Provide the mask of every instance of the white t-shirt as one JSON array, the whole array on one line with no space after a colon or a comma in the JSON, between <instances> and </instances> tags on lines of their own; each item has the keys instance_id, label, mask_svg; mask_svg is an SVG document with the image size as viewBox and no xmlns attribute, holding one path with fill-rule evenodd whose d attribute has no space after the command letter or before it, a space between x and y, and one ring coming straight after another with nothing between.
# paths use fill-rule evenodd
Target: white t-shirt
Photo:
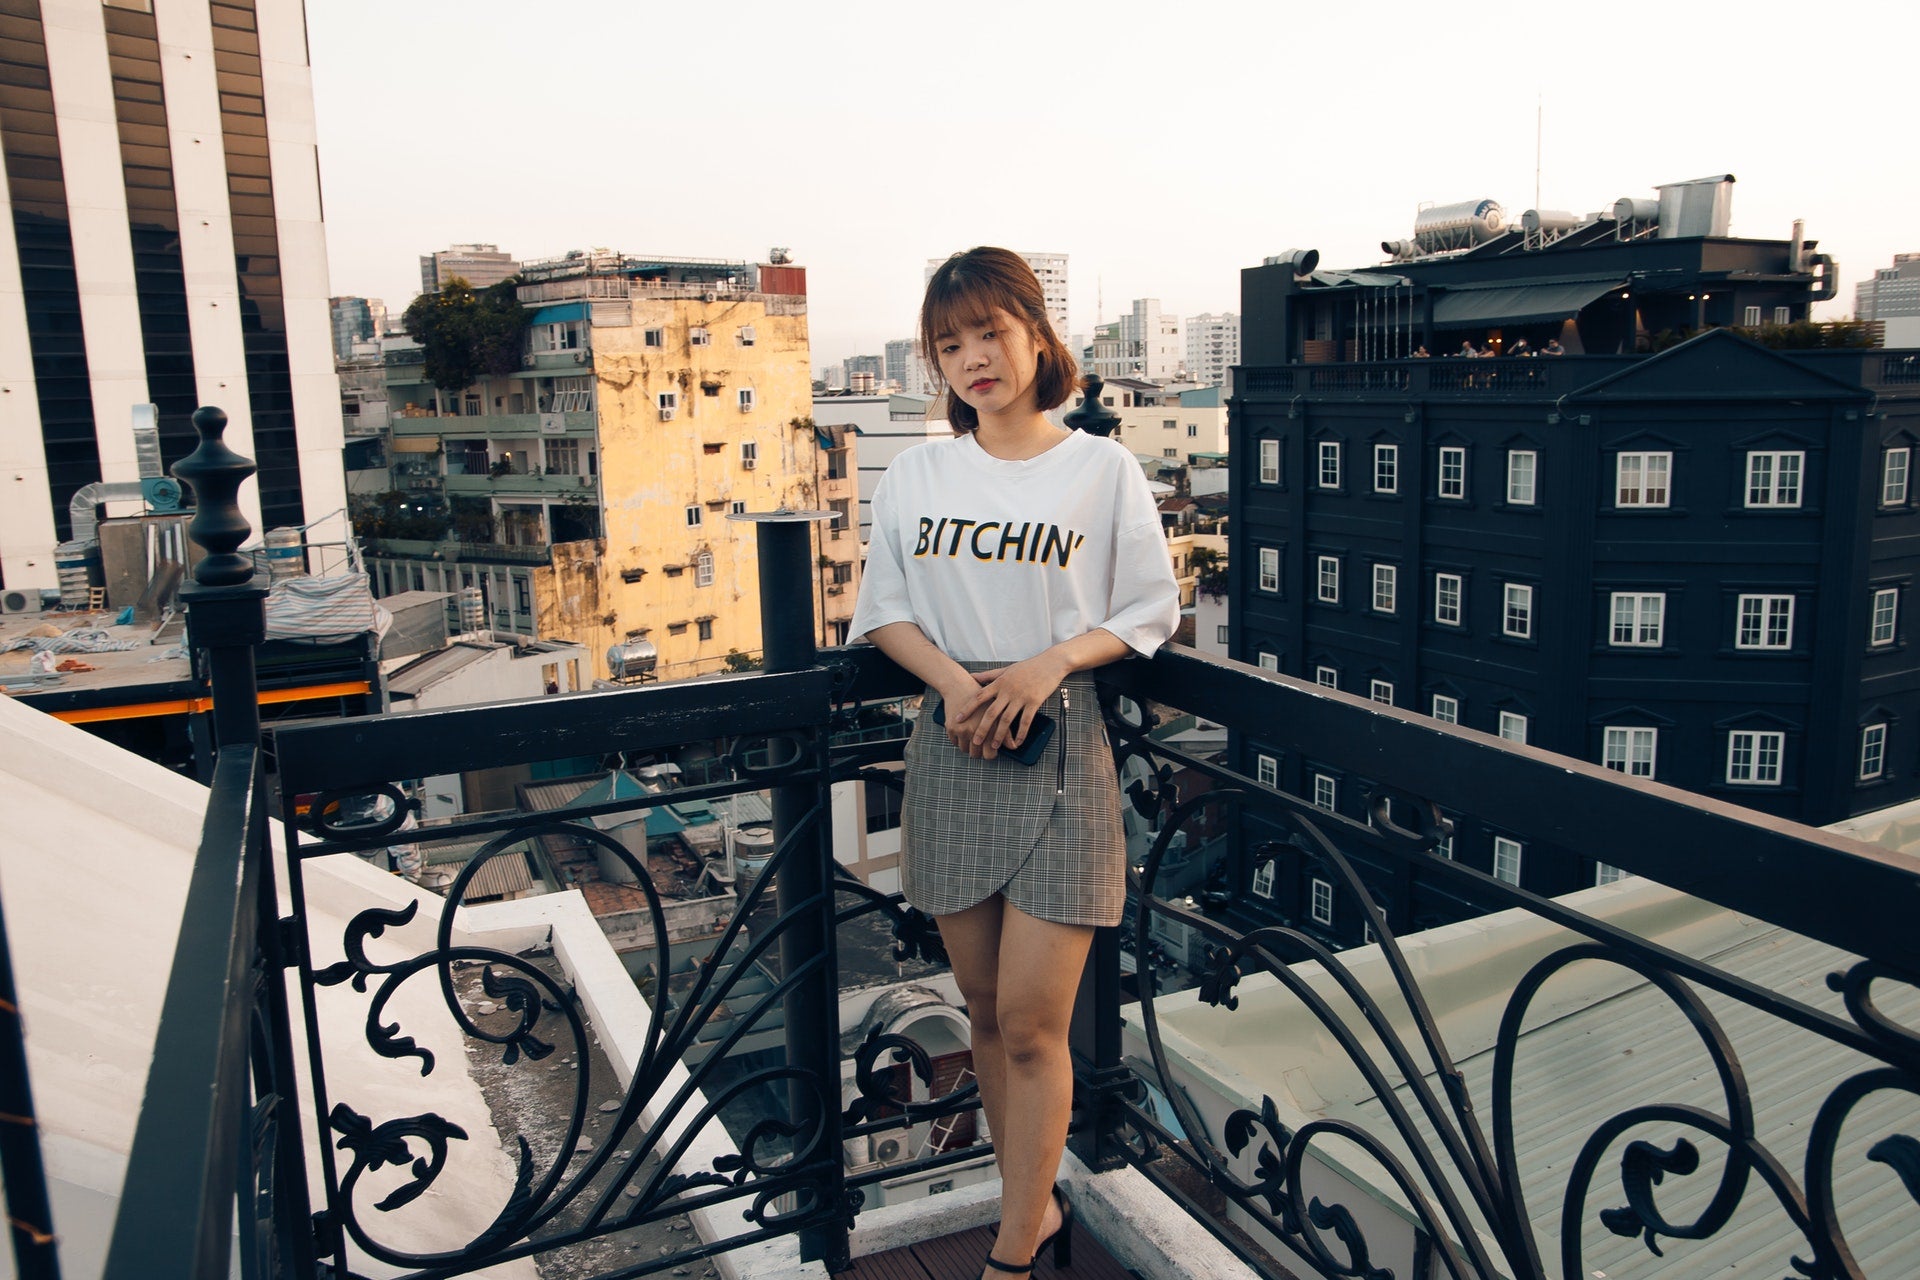
<instances>
[{"instance_id":1,"label":"white t-shirt","mask_svg":"<svg viewBox=\"0 0 1920 1280\"><path fill-rule=\"evenodd\" d=\"M1097 628L1107 629L1142 655L1150 655L1173 634L1179 619L1178 591L1158 512L1138 462L1119 443L1077 431L1035 458L1013 461L994 458L969 434L913 447L895 458L872 497L871 539L849 639L896 622L915 622L938 649L957 660L1016 662Z\"/></svg>"}]
</instances>

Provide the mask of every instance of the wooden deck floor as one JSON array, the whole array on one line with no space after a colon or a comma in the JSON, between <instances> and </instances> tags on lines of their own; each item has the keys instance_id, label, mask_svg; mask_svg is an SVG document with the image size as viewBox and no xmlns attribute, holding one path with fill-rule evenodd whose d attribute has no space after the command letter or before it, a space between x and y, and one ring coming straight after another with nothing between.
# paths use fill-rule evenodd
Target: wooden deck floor
<instances>
[{"instance_id":1,"label":"wooden deck floor","mask_svg":"<svg viewBox=\"0 0 1920 1280\"><path fill-rule=\"evenodd\" d=\"M984 1225L947 1236L856 1259L851 1268L835 1274L836 1280L977 1280L994 1239L992 1228ZM1142 1280L1138 1275L1114 1260L1078 1222L1073 1229L1071 1266L1063 1270L1054 1269L1049 1250L1032 1272L1036 1280Z\"/></svg>"}]
</instances>

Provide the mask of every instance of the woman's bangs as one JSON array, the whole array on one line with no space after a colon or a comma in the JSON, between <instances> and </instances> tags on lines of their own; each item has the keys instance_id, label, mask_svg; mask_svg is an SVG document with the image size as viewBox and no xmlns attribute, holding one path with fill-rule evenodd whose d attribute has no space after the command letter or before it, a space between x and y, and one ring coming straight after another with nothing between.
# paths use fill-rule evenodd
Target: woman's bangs
<instances>
[{"instance_id":1,"label":"woman's bangs","mask_svg":"<svg viewBox=\"0 0 1920 1280\"><path fill-rule=\"evenodd\" d=\"M950 279L930 293L925 302L925 330L928 337L936 342L943 338L956 336L966 329L992 327L996 308L1018 316L1019 308L995 298L988 282L975 279Z\"/></svg>"}]
</instances>

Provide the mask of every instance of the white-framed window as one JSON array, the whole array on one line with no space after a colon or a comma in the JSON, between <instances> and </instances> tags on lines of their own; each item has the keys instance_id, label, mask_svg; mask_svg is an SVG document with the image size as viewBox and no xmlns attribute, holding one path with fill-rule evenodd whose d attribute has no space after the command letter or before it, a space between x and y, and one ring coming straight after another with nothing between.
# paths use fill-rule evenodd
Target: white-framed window
<instances>
[{"instance_id":1,"label":"white-framed window","mask_svg":"<svg viewBox=\"0 0 1920 1280\"><path fill-rule=\"evenodd\" d=\"M1504 837L1495 837L1493 843L1493 874L1495 878L1516 886L1520 884L1523 847L1520 842Z\"/></svg>"},{"instance_id":2,"label":"white-framed window","mask_svg":"<svg viewBox=\"0 0 1920 1280\"><path fill-rule=\"evenodd\" d=\"M740 456L742 465L748 468L754 468L757 464L757 441L742 441L740 445Z\"/></svg>"},{"instance_id":3,"label":"white-framed window","mask_svg":"<svg viewBox=\"0 0 1920 1280\"><path fill-rule=\"evenodd\" d=\"M1335 779L1327 775L1316 773L1313 780L1313 804L1319 809L1330 812L1334 811L1337 803L1337 784Z\"/></svg>"},{"instance_id":4,"label":"white-framed window","mask_svg":"<svg viewBox=\"0 0 1920 1280\"><path fill-rule=\"evenodd\" d=\"M1437 497L1454 499L1464 498L1466 490L1466 449L1459 446L1443 446L1438 451Z\"/></svg>"},{"instance_id":5,"label":"white-framed window","mask_svg":"<svg viewBox=\"0 0 1920 1280\"><path fill-rule=\"evenodd\" d=\"M1532 450L1509 450L1507 461L1507 502L1511 505L1533 505L1535 501L1535 483L1537 463L1537 453Z\"/></svg>"},{"instance_id":6,"label":"white-framed window","mask_svg":"<svg viewBox=\"0 0 1920 1280\"><path fill-rule=\"evenodd\" d=\"M1330 882L1315 877L1310 884L1311 901L1310 908L1312 919L1317 923L1324 926L1331 926L1333 922L1333 887Z\"/></svg>"},{"instance_id":7,"label":"white-framed window","mask_svg":"<svg viewBox=\"0 0 1920 1280\"><path fill-rule=\"evenodd\" d=\"M1394 686L1392 682L1378 679L1371 679L1369 695L1372 701L1392 706L1394 702Z\"/></svg>"},{"instance_id":8,"label":"white-framed window","mask_svg":"<svg viewBox=\"0 0 1920 1280\"><path fill-rule=\"evenodd\" d=\"M1459 700L1453 696L1435 693L1431 697L1431 716L1437 721L1458 725L1460 711Z\"/></svg>"},{"instance_id":9,"label":"white-framed window","mask_svg":"<svg viewBox=\"0 0 1920 1280\"><path fill-rule=\"evenodd\" d=\"M690 346L697 347L711 346L711 338L710 331L706 326L700 325L690 326L689 335Z\"/></svg>"},{"instance_id":10,"label":"white-framed window","mask_svg":"<svg viewBox=\"0 0 1920 1280\"><path fill-rule=\"evenodd\" d=\"M1604 729L1602 763L1606 768L1635 777L1650 778L1654 777L1657 742L1657 730L1650 727L1610 727Z\"/></svg>"},{"instance_id":11,"label":"white-framed window","mask_svg":"<svg viewBox=\"0 0 1920 1280\"><path fill-rule=\"evenodd\" d=\"M714 580L714 558L710 551L701 551L696 555L694 564L695 574L695 586L700 587L708 587L712 585Z\"/></svg>"},{"instance_id":12,"label":"white-framed window","mask_svg":"<svg viewBox=\"0 0 1920 1280\"><path fill-rule=\"evenodd\" d=\"M1372 607L1377 612L1390 614L1396 611L1397 580L1397 567L1390 564L1374 564L1373 569Z\"/></svg>"},{"instance_id":13,"label":"white-framed window","mask_svg":"<svg viewBox=\"0 0 1920 1280\"><path fill-rule=\"evenodd\" d=\"M1610 595L1611 628L1609 644L1618 647L1658 647L1663 643L1664 593L1615 592Z\"/></svg>"},{"instance_id":14,"label":"white-framed window","mask_svg":"<svg viewBox=\"0 0 1920 1280\"><path fill-rule=\"evenodd\" d=\"M1601 886L1615 883L1624 878L1624 873L1620 869L1609 864L1595 862L1595 886Z\"/></svg>"},{"instance_id":15,"label":"white-framed window","mask_svg":"<svg viewBox=\"0 0 1920 1280\"><path fill-rule=\"evenodd\" d=\"M1672 456L1670 452L1621 452L1616 458L1616 507L1634 507L1663 508L1669 505L1669 485Z\"/></svg>"},{"instance_id":16,"label":"white-framed window","mask_svg":"<svg viewBox=\"0 0 1920 1280\"><path fill-rule=\"evenodd\" d=\"M1179 455L1178 449L1170 447L1162 449L1162 457L1169 459L1177 459Z\"/></svg>"},{"instance_id":17,"label":"white-framed window","mask_svg":"<svg viewBox=\"0 0 1920 1280\"><path fill-rule=\"evenodd\" d=\"M1453 860L1455 856L1455 839L1453 835L1449 834L1437 838L1434 848L1435 853L1448 860Z\"/></svg>"},{"instance_id":18,"label":"white-framed window","mask_svg":"<svg viewBox=\"0 0 1920 1280\"><path fill-rule=\"evenodd\" d=\"M1794 597L1790 595L1760 594L1743 594L1738 597L1737 648L1777 650L1791 648L1794 605Z\"/></svg>"},{"instance_id":19,"label":"white-framed window","mask_svg":"<svg viewBox=\"0 0 1920 1280\"><path fill-rule=\"evenodd\" d=\"M1733 784L1777 785L1781 782L1784 731L1734 731L1729 734L1726 781Z\"/></svg>"},{"instance_id":20,"label":"white-framed window","mask_svg":"<svg viewBox=\"0 0 1920 1280\"><path fill-rule=\"evenodd\" d=\"M1757 305L1749 305L1743 308L1743 322L1746 327L1757 327L1761 322L1762 308Z\"/></svg>"},{"instance_id":21,"label":"white-framed window","mask_svg":"<svg viewBox=\"0 0 1920 1280\"><path fill-rule=\"evenodd\" d=\"M1339 689L1338 672L1337 668L1331 666L1321 665L1315 667L1315 678L1316 684L1322 687L1333 689Z\"/></svg>"},{"instance_id":22,"label":"white-framed window","mask_svg":"<svg viewBox=\"0 0 1920 1280\"><path fill-rule=\"evenodd\" d=\"M1261 785L1269 787L1277 787L1277 758L1271 755L1259 754L1256 758L1256 778Z\"/></svg>"},{"instance_id":23,"label":"white-framed window","mask_svg":"<svg viewBox=\"0 0 1920 1280\"><path fill-rule=\"evenodd\" d=\"M1529 585L1508 583L1503 586L1503 634L1518 638L1531 638L1533 633L1534 589Z\"/></svg>"},{"instance_id":24,"label":"white-framed window","mask_svg":"<svg viewBox=\"0 0 1920 1280\"><path fill-rule=\"evenodd\" d=\"M1257 654L1257 665L1261 669L1278 673L1278 655L1268 652L1262 651Z\"/></svg>"},{"instance_id":25,"label":"white-framed window","mask_svg":"<svg viewBox=\"0 0 1920 1280\"><path fill-rule=\"evenodd\" d=\"M1883 646L1892 644L1896 638L1899 588L1883 588L1873 591L1871 611L1870 645Z\"/></svg>"},{"instance_id":26,"label":"white-framed window","mask_svg":"<svg viewBox=\"0 0 1920 1280\"><path fill-rule=\"evenodd\" d=\"M1278 549L1263 547L1258 549L1259 581L1259 588L1262 592L1277 593L1280 589L1280 559Z\"/></svg>"},{"instance_id":27,"label":"white-framed window","mask_svg":"<svg viewBox=\"0 0 1920 1280\"><path fill-rule=\"evenodd\" d=\"M1776 306L1773 311L1773 318L1774 324L1783 326L1791 323L1791 309L1787 306Z\"/></svg>"},{"instance_id":28,"label":"white-framed window","mask_svg":"<svg viewBox=\"0 0 1920 1280\"><path fill-rule=\"evenodd\" d=\"M685 507L685 522L688 527L700 527L703 522L703 509L698 503Z\"/></svg>"},{"instance_id":29,"label":"white-framed window","mask_svg":"<svg viewBox=\"0 0 1920 1280\"><path fill-rule=\"evenodd\" d=\"M738 388L738 404L741 412L751 412L755 406L755 393L753 388Z\"/></svg>"},{"instance_id":30,"label":"white-framed window","mask_svg":"<svg viewBox=\"0 0 1920 1280\"><path fill-rule=\"evenodd\" d=\"M1800 506L1805 457L1804 451L1752 451L1747 454L1745 505L1749 508L1776 507L1796 508Z\"/></svg>"},{"instance_id":31,"label":"white-framed window","mask_svg":"<svg viewBox=\"0 0 1920 1280\"><path fill-rule=\"evenodd\" d=\"M1280 444L1278 440L1262 438L1259 442L1259 483L1273 485L1280 483Z\"/></svg>"},{"instance_id":32,"label":"white-framed window","mask_svg":"<svg viewBox=\"0 0 1920 1280\"><path fill-rule=\"evenodd\" d=\"M1911 453L1910 447L1887 448L1883 456L1880 503L1884 506L1904 504L1908 499L1908 493Z\"/></svg>"},{"instance_id":33,"label":"white-framed window","mask_svg":"<svg viewBox=\"0 0 1920 1280\"><path fill-rule=\"evenodd\" d=\"M1341 444L1337 441L1320 441L1318 445L1317 455L1318 459L1317 480L1318 487L1331 489L1338 488L1341 482Z\"/></svg>"},{"instance_id":34,"label":"white-framed window","mask_svg":"<svg viewBox=\"0 0 1920 1280\"><path fill-rule=\"evenodd\" d=\"M1340 598L1340 562L1336 556L1318 556L1317 561L1317 598L1320 602L1331 603L1338 603Z\"/></svg>"},{"instance_id":35,"label":"white-framed window","mask_svg":"<svg viewBox=\"0 0 1920 1280\"><path fill-rule=\"evenodd\" d=\"M656 395L658 411L662 419L669 419L673 417L678 407L678 392L661 392Z\"/></svg>"},{"instance_id":36,"label":"white-framed window","mask_svg":"<svg viewBox=\"0 0 1920 1280\"><path fill-rule=\"evenodd\" d=\"M1375 934L1369 922L1363 922L1362 937L1363 935L1363 944L1370 945L1377 941Z\"/></svg>"},{"instance_id":37,"label":"white-framed window","mask_svg":"<svg viewBox=\"0 0 1920 1280\"><path fill-rule=\"evenodd\" d=\"M729 508L730 514L738 515L745 514L747 508L744 500L736 500L731 503Z\"/></svg>"},{"instance_id":38,"label":"white-framed window","mask_svg":"<svg viewBox=\"0 0 1920 1280\"><path fill-rule=\"evenodd\" d=\"M1251 880L1251 889L1254 894L1263 898L1271 899L1275 865L1271 860L1257 867Z\"/></svg>"},{"instance_id":39,"label":"white-framed window","mask_svg":"<svg viewBox=\"0 0 1920 1280\"><path fill-rule=\"evenodd\" d=\"M1374 466L1373 489L1376 493L1398 493L1398 446L1394 444L1375 444L1374 449Z\"/></svg>"},{"instance_id":40,"label":"white-framed window","mask_svg":"<svg viewBox=\"0 0 1920 1280\"><path fill-rule=\"evenodd\" d=\"M665 347L665 330L661 328L648 328L643 331L643 345L647 348L659 349Z\"/></svg>"},{"instance_id":41,"label":"white-framed window","mask_svg":"<svg viewBox=\"0 0 1920 1280\"><path fill-rule=\"evenodd\" d=\"M1434 621L1445 625L1458 626L1462 620L1462 606L1463 580L1461 575L1448 573L1435 573L1435 592Z\"/></svg>"},{"instance_id":42,"label":"white-framed window","mask_svg":"<svg viewBox=\"0 0 1920 1280\"><path fill-rule=\"evenodd\" d=\"M746 347L751 347L755 345L757 340L754 327L750 325L742 326L737 330L736 339L739 346Z\"/></svg>"},{"instance_id":43,"label":"white-framed window","mask_svg":"<svg viewBox=\"0 0 1920 1280\"><path fill-rule=\"evenodd\" d=\"M1216 624L1216 643L1226 646L1230 641L1230 626L1227 624Z\"/></svg>"},{"instance_id":44,"label":"white-framed window","mask_svg":"<svg viewBox=\"0 0 1920 1280\"><path fill-rule=\"evenodd\" d=\"M1498 737L1516 743L1525 744L1528 739L1529 719L1524 714L1507 711L1500 711L1498 717Z\"/></svg>"},{"instance_id":45,"label":"white-framed window","mask_svg":"<svg viewBox=\"0 0 1920 1280\"><path fill-rule=\"evenodd\" d=\"M1863 726L1861 732L1858 777L1862 782L1882 777L1885 772L1885 754L1887 730L1888 726L1884 723L1876 723Z\"/></svg>"},{"instance_id":46,"label":"white-framed window","mask_svg":"<svg viewBox=\"0 0 1920 1280\"><path fill-rule=\"evenodd\" d=\"M1199 427L1197 423L1188 423L1186 427L1186 431L1188 439L1197 439L1199 434Z\"/></svg>"}]
</instances>

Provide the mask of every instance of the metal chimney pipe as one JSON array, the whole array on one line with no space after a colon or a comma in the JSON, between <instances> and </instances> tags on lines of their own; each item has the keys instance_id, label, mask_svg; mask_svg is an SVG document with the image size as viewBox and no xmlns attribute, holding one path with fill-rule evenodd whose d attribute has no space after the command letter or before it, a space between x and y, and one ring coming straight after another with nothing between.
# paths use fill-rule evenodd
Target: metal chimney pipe
<instances>
[{"instance_id":1,"label":"metal chimney pipe","mask_svg":"<svg viewBox=\"0 0 1920 1280\"><path fill-rule=\"evenodd\" d=\"M1787 271L1795 273L1804 271L1804 219L1795 219L1792 224L1792 232Z\"/></svg>"}]
</instances>

